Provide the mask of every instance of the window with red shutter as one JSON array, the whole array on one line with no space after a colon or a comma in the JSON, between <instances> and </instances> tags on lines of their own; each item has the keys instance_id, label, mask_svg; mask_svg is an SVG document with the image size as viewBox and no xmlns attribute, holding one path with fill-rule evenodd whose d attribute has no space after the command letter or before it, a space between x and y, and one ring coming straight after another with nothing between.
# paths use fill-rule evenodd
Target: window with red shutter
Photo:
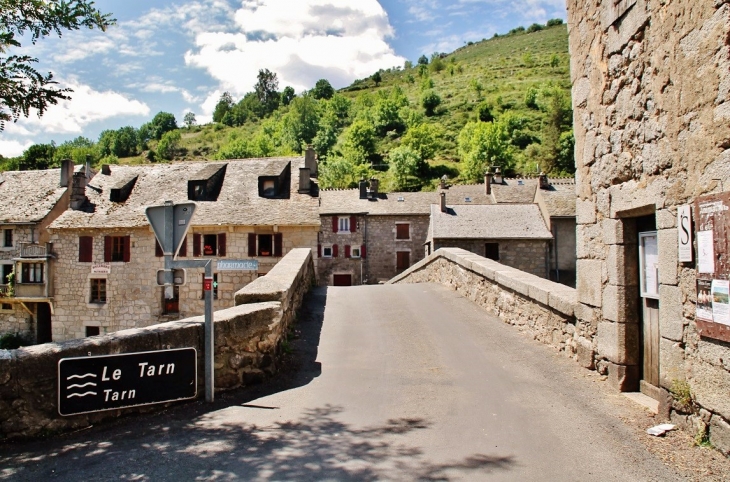
<instances>
[{"instance_id":1,"label":"window with red shutter","mask_svg":"<svg viewBox=\"0 0 730 482\"><path fill-rule=\"evenodd\" d=\"M281 257L283 254L283 237L282 233L278 233L274 234L274 256L277 257Z\"/></svg>"},{"instance_id":2,"label":"window with red shutter","mask_svg":"<svg viewBox=\"0 0 730 482\"><path fill-rule=\"evenodd\" d=\"M201 250L202 238L201 234L197 233L193 233L193 256L196 257L200 257L201 255Z\"/></svg>"},{"instance_id":3,"label":"window with red shutter","mask_svg":"<svg viewBox=\"0 0 730 482\"><path fill-rule=\"evenodd\" d=\"M355 233L357 230L357 217L355 216L350 216L350 231L351 233Z\"/></svg>"},{"instance_id":4,"label":"window with red shutter","mask_svg":"<svg viewBox=\"0 0 730 482\"><path fill-rule=\"evenodd\" d=\"M218 253L217 253L219 257L225 257L226 255L226 234L224 233L220 233L222 234L218 234L218 240L217 238L218 248Z\"/></svg>"},{"instance_id":5,"label":"window with red shutter","mask_svg":"<svg viewBox=\"0 0 730 482\"><path fill-rule=\"evenodd\" d=\"M92 262L93 258L93 237L89 236L79 236L79 262Z\"/></svg>"},{"instance_id":6,"label":"window with red shutter","mask_svg":"<svg viewBox=\"0 0 730 482\"><path fill-rule=\"evenodd\" d=\"M256 247L256 243L257 237L255 233L249 233L248 236L248 256L251 257L255 257L257 251Z\"/></svg>"},{"instance_id":7,"label":"window with red shutter","mask_svg":"<svg viewBox=\"0 0 730 482\"><path fill-rule=\"evenodd\" d=\"M131 240L130 236L123 236L125 237L121 237L123 241L122 242L123 257L122 261L125 262L130 262L131 258Z\"/></svg>"},{"instance_id":8,"label":"window with red shutter","mask_svg":"<svg viewBox=\"0 0 730 482\"><path fill-rule=\"evenodd\" d=\"M400 223L396 224L396 239L405 240L410 238L409 227L411 226L407 223Z\"/></svg>"},{"instance_id":9,"label":"window with red shutter","mask_svg":"<svg viewBox=\"0 0 730 482\"><path fill-rule=\"evenodd\" d=\"M332 247L332 256L333 258L337 258L338 256L338 245L336 244L335 243Z\"/></svg>"},{"instance_id":10,"label":"window with red shutter","mask_svg":"<svg viewBox=\"0 0 730 482\"><path fill-rule=\"evenodd\" d=\"M332 229L333 233L338 233L339 221L337 216L333 216L332 219Z\"/></svg>"},{"instance_id":11,"label":"window with red shutter","mask_svg":"<svg viewBox=\"0 0 730 482\"><path fill-rule=\"evenodd\" d=\"M344 248L344 257L346 258L350 258L350 245L345 245Z\"/></svg>"},{"instance_id":12,"label":"window with red shutter","mask_svg":"<svg viewBox=\"0 0 730 482\"><path fill-rule=\"evenodd\" d=\"M105 236L104 239L104 262L111 262L112 260L112 237L110 236Z\"/></svg>"}]
</instances>

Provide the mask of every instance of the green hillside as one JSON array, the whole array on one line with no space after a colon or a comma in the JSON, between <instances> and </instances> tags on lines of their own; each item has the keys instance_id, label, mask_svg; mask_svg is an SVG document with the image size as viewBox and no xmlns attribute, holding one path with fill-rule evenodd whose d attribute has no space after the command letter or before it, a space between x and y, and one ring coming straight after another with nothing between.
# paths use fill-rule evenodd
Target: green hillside
<instances>
[{"instance_id":1,"label":"green hillside","mask_svg":"<svg viewBox=\"0 0 730 482\"><path fill-rule=\"evenodd\" d=\"M320 157L322 169L320 182L323 187L349 187L363 176L378 175L387 189L430 190L444 173L457 183L478 180L487 166L499 166L508 173L530 175L540 169L556 174L572 174L572 116L570 105L568 34L563 24L514 30L510 34L466 45L449 54L435 54L410 65L380 71L333 94L328 82L322 80L304 95L294 96L291 90L277 86L275 73L260 72L258 85L242 99L222 98L216 109L215 122L202 126L176 128L169 114L162 113L138 129L127 127L103 133L97 142L82 138L56 147L35 145L22 158L4 161L7 169L20 162L37 167L56 164L62 157L89 158L96 163L140 163L300 154L307 144L313 144Z\"/></svg>"}]
</instances>

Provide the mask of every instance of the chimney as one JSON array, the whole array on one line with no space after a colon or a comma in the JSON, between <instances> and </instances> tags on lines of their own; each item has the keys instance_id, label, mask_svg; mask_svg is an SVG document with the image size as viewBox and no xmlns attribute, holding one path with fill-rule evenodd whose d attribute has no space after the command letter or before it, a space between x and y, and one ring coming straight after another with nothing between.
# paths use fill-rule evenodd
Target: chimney
<instances>
[{"instance_id":1,"label":"chimney","mask_svg":"<svg viewBox=\"0 0 730 482\"><path fill-rule=\"evenodd\" d=\"M446 184L447 178L447 176L445 175L440 178L439 187L442 190L447 188Z\"/></svg>"},{"instance_id":2,"label":"chimney","mask_svg":"<svg viewBox=\"0 0 730 482\"><path fill-rule=\"evenodd\" d=\"M69 183L70 183L73 176L74 164L72 160L68 159L64 159L61 163L60 184L61 187L69 187Z\"/></svg>"},{"instance_id":3,"label":"chimney","mask_svg":"<svg viewBox=\"0 0 730 482\"><path fill-rule=\"evenodd\" d=\"M111 171L110 166L109 164L103 164L101 167L102 174L105 175L111 175Z\"/></svg>"},{"instance_id":4,"label":"chimney","mask_svg":"<svg viewBox=\"0 0 730 482\"><path fill-rule=\"evenodd\" d=\"M539 185L540 189L549 189L550 185L549 183L548 176L543 172L541 172L539 176Z\"/></svg>"},{"instance_id":5,"label":"chimney","mask_svg":"<svg viewBox=\"0 0 730 482\"><path fill-rule=\"evenodd\" d=\"M89 160L87 160L85 164L85 175L87 179L91 179L92 175L91 168L91 164Z\"/></svg>"},{"instance_id":6,"label":"chimney","mask_svg":"<svg viewBox=\"0 0 730 482\"><path fill-rule=\"evenodd\" d=\"M308 145L305 151L305 168L309 168L311 177L318 177L318 164L316 159L316 155L312 145Z\"/></svg>"},{"instance_id":7,"label":"chimney","mask_svg":"<svg viewBox=\"0 0 730 482\"><path fill-rule=\"evenodd\" d=\"M364 179L363 179L359 181L359 198L362 199L367 199L368 185L368 181Z\"/></svg>"},{"instance_id":8,"label":"chimney","mask_svg":"<svg viewBox=\"0 0 730 482\"><path fill-rule=\"evenodd\" d=\"M70 207L73 210L79 210L87 200L85 193L87 180L84 172L78 172L73 174Z\"/></svg>"},{"instance_id":9,"label":"chimney","mask_svg":"<svg viewBox=\"0 0 730 482\"><path fill-rule=\"evenodd\" d=\"M304 194L309 194L311 190L310 168L305 167L299 169L299 187L298 192Z\"/></svg>"},{"instance_id":10,"label":"chimney","mask_svg":"<svg viewBox=\"0 0 730 482\"><path fill-rule=\"evenodd\" d=\"M371 198L375 200L378 196L379 180L375 178L371 178L370 181L370 190Z\"/></svg>"},{"instance_id":11,"label":"chimney","mask_svg":"<svg viewBox=\"0 0 730 482\"><path fill-rule=\"evenodd\" d=\"M447 212L446 199L446 194L445 192L441 192L440 195L440 209L442 213L446 213Z\"/></svg>"},{"instance_id":12,"label":"chimney","mask_svg":"<svg viewBox=\"0 0 730 482\"><path fill-rule=\"evenodd\" d=\"M485 173L485 191L487 195L491 195L492 190L492 186L491 185L493 181L493 174L490 170Z\"/></svg>"}]
</instances>

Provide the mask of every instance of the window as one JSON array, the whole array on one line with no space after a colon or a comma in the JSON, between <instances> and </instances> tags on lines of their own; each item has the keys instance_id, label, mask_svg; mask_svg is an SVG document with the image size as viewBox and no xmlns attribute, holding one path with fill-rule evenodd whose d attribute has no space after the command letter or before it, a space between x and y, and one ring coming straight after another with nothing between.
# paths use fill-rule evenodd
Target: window
<instances>
[{"instance_id":1,"label":"window","mask_svg":"<svg viewBox=\"0 0 730 482\"><path fill-rule=\"evenodd\" d=\"M282 233L268 234L261 234L249 233L248 242L248 256L253 257L259 256L266 257L279 257L283 256L283 237Z\"/></svg>"},{"instance_id":2,"label":"window","mask_svg":"<svg viewBox=\"0 0 730 482\"><path fill-rule=\"evenodd\" d=\"M43 263L22 263L22 283L43 283Z\"/></svg>"},{"instance_id":3,"label":"window","mask_svg":"<svg viewBox=\"0 0 730 482\"><path fill-rule=\"evenodd\" d=\"M216 256L217 252L217 243L218 245L217 235L213 234L207 234L203 236L203 256Z\"/></svg>"},{"instance_id":4,"label":"window","mask_svg":"<svg viewBox=\"0 0 730 482\"><path fill-rule=\"evenodd\" d=\"M9 277L12 272L13 274L14 266L11 264L3 264L2 267L2 280L0 280L0 284L9 284L9 280L8 277Z\"/></svg>"},{"instance_id":5,"label":"window","mask_svg":"<svg viewBox=\"0 0 730 482\"><path fill-rule=\"evenodd\" d=\"M401 271L407 269L410 265L410 252L400 251L396 253L396 261L397 267L396 265L397 270Z\"/></svg>"},{"instance_id":6,"label":"window","mask_svg":"<svg viewBox=\"0 0 730 482\"><path fill-rule=\"evenodd\" d=\"M275 180L271 179L266 179L262 181L262 189L264 197L270 197L276 195L276 184Z\"/></svg>"},{"instance_id":7,"label":"window","mask_svg":"<svg viewBox=\"0 0 730 482\"><path fill-rule=\"evenodd\" d=\"M212 289L213 295L213 299L218 299L218 274L214 272L213 277ZM205 297L204 282L205 284L205 276L203 273L202 278L202 282L201 287L203 288L202 291L202 295L201 299L204 299Z\"/></svg>"},{"instance_id":8,"label":"window","mask_svg":"<svg viewBox=\"0 0 730 482\"><path fill-rule=\"evenodd\" d=\"M273 235L258 235L258 256L273 256Z\"/></svg>"},{"instance_id":9,"label":"window","mask_svg":"<svg viewBox=\"0 0 730 482\"><path fill-rule=\"evenodd\" d=\"M406 223L396 223L396 239L405 240L410 239L410 229L409 231L410 224Z\"/></svg>"},{"instance_id":10,"label":"window","mask_svg":"<svg viewBox=\"0 0 730 482\"><path fill-rule=\"evenodd\" d=\"M90 303L106 303L107 301L106 282L107 280L103 278L92 278L90 287L91 287Z\"/></svg>"},{"instance_id":11,"label":"window","mask_svg":"<svg viewBox=\"0 0 730 482\"><path fill-rule=\"evenodd\" d=\"M351 258L360 258L361 256L361 248L356 246L351 248L350 255Z\"/></svg>"},{"instance_id":12,"label":"window","mask_svg":"<svg viewBox=\"0 0 730 482\"><path fill-rule=\"evenodd\" d=\"M226 256L226 233L214 234L201 234L197 233L193 235L193 257L206 256L215 256L222 257ZM179 252L179 256L184 256L182 246Z\"/></svg>"},{"instance_id":13,"label":"window","mask_svg":"<svg viewBox=\"0 0 730 482\"><path fill-rule=\"evenodd\" d=\"M88 337L92 336L96 336L100 334L100 327L96 326L86 326L85 329L85 336Z\"/></svg>"},{"instance_id":14,"label":"window","mask_svg":"<svg viewBox=\"0 0 730 482\"><path fill-rule=\"evenodd\" d=\"M79 255L78 262L92 262L93 258L93 237L89 236L79 236Z\"/></svg>"},{"instance_id":15,"label":"window","mask_svg":"<svg viewBox=\"0 0 730 482\"><path fill-rule=\"evenodd\" d=\"M4 232L3 247L12 247L13 245L13 230L11 229L5 229L3 230Z\"/></svg>"},{"instance_id":16,"label":"window","mask_svg":"<svg viewBox=\"0 0 730 482\"><path fill-rule=\"evenodd\" d=\"M338 228L338 232L349 232L350 230L350 219L346 217L343 217L338 220L339 224Z\"/></svg>"},{"instance_id":17,"label":"window","mask_svg":"<svg viewBox=\"0 0 730 482\"><path fill-rule=\"evenodd\" d=\"M485 243L485 257L492 260L499 261L499 243Z\"/></svg>"},{"instance_id":18,"label":"window","mask_svg":"<svg viewBox=\"0 0 730 482\"><path fill-rule=\"evenodd\" d=\"M353 215L353 216L346 217L332 216L332 229L333 233L353 233L357 231L357 217Z\"/></svg>"},{"instance_id":19,"label":"window","mask_svg":"<svg viewBox=\"0 0 730 482\"><path fill-rule=\"evenodd\" d=\"M129 236L105 236L104 253L104 262L130 262L130 248L131 244Z\"/></svg>"},{"instance_id":20,"label":"window","mask_svg":"<svg viewBox=\"0 0 730 482\"><path fill-rule=\"evenodd\" d=\"M5 311L12 311L13 309L13 308L12 304L3 303L0 305L0 309L4 310Z\"/></svg>"},{"instance_id":21,"label":"window","mask_svg":"<svg viewBox=\"0 0 730 482\"><path fill-rule=\"evenodd\" d=\"M324 246L322 249L322 257L329 258L333 257L333 250L332 246Z\"/></svg>"}]
</instances>

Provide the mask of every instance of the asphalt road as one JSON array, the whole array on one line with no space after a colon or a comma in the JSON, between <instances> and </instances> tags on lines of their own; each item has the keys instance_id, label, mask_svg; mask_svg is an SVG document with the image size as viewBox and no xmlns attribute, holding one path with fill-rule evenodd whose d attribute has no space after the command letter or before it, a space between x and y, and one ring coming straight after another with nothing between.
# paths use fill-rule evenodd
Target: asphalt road
<instances>
[{"instance_id":1,"label":"asphalt road","mask_svg":"<svg viewBox=\"0 0 730 482\"><path fill-rule=\"evenodd\" d=\"M559 480L601 481L680 480L679 476L649 453L622 419L629 408L585 376L586 371L491 316L472 303L439 285L393 285L318 289L308 298L308 308L297 327L302 336L294 342L297 372L256 389L225 394L212 406L199 402L47 440L0 446L0 480Z\"/></svg>"}]
</instances>

